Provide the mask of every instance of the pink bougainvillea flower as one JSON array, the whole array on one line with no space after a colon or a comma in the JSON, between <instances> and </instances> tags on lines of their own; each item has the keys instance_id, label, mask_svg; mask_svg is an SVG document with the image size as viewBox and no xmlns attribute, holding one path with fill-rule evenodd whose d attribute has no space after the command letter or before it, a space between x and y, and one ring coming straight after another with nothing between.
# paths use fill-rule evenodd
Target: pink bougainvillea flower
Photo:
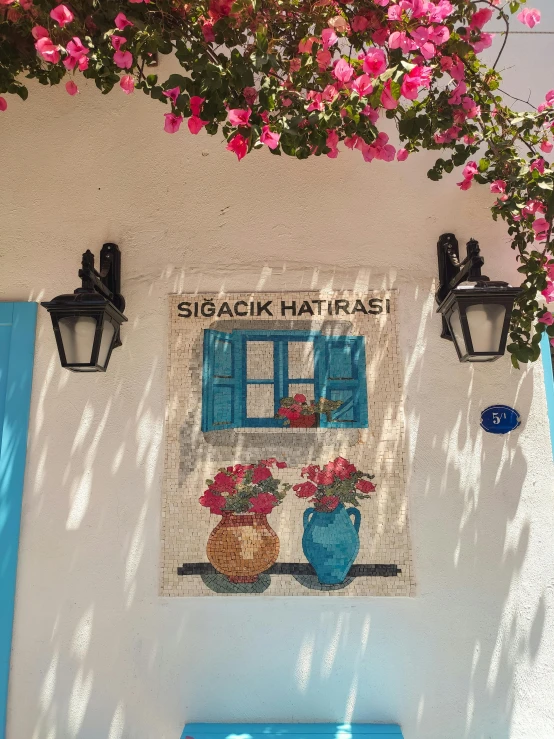
<instances>
[{"instance_id":1,"label":"pink bougainvillea flower","mask_svg":"<svg viewBox=\"0 0 554 739\"><path fill-rule=\"evenodd\" d=\"M343 59L340 59L335 66L332 73L335 78L340 82L344 84L350 81L354 73L354 68L350 65Z\"/></svg>"},{"instance_id":2,"label":"pink bougainvillea flower","mask_svg":"<svg viewBox=\"0 0 554 739\"><path fill-rule=\"evenodd\" d=\"M79 91L77 86L74 81L70 80L72 81L67 82L65 86L65 88L67 92L70 96L72 96L76 95Z\"/></svg>"},{"instance_id":3,"label":"pink bougainvillea flower","mask_svg":"<svg viewBox=\"0 0 554 739\"><path fill-rule=\"evenodd\" d=\"M361 97L369 95L373 92L373 87L370 76L366 74L362 74L353 81L351 89L355 92Z\"/></svg>"},{"instance_id":4,"label":"pink bougainvillea flower","mask_svg":"<svg viewBox=\"0 0 554 739\"><path fill-rule=\"evenodd\" d=\"M421 88L429 87L430 85L431 70L425 67L417 66L405 75L401 84L401 94L408 99L412 100L416 100Z\"/></svg>"},{"instance_id":5,"label":"pink bougainvillea flower","mask_svg":"<svg viewBox=\"0 0 554 739\"><path fill-rule=\"evenodd\" d=\"M501 194L505 193L507 184L505 180L498 179L491 183L490 188L491 193Z\"/></svg>"},{"instance_id":6,"label":"pink bougainvillea flower","mask_svg":"<svg viewBox=\"0 0 554 739\"><path fill-rule=\"evenodd\" d=\"M551 312L547 312L537 320L539 321L537 322L550 326L554 324L554 317Z\"/></svg>"},{"instance_id":7,"label":"pink bougainvillea flower","mask_svg":"<svg viewBox=\"0 0 554 739\"><path fill-rule=\"evenodd\" d=\"M215 42L215 34L213 30L213 23L208 21L203 23L202 27L202 31L204 39L207 43Z\"/></svg>"},{"instance_id":8,"label":"pink bougainvillea flower","mask_svg":"<svg viewBox=\"0 0 554 739\"><path fill-rule=\"evenodd\" d=\"M474 13L472 17L471 16L470 27L472 29L482 29L491 19L493 14L493 10L489 8L482 8Z\"/></svg>"},{"instance_id":9,"label":"pink bougainvillea flower","mask_svg":"<svg viewBox=\"0 0 554 739\"><path fill-rule=\"evenodd\" d=\"M292 487L297 497L302 498L307 498L311 497L316 493L317 489L313 482L307 481L306 482L297 484Z\"/></svg>"},{"instance_id":10,"label":"pink bougainvillea flower","mask_svg":"<svg viewBox=\"0 0 554 739\"><path fill-rule=\"evenodd\" d=\"M530 166L530 171L532 171L537 170L540 174L544 174L546 164L545 160L541 157L538 159L533 161Z\"/></svg>"},{"instance_id":11,"label":"pink bougainvillea flower","mask_svg":"<svg viewBox=\"0 0 554 739\"><path fill-rule=\"evenodd\" d=\"M115 52L113 59L115 64L120 68L125 69L130 69L133 64L133 57L130 51L120 51Z\"/></svg>"},{"instance_id":12,"label":"pink bougainvillea flower","mask_svg":"<svg viewBox=\"0 0 554 739\"><path fill-rule=\"evenodd\" d=\"M392 82L390 78L385 84L381 96L381 104L385 109L390 110L395 110L398 106L398 102L393 96L391 86L392 88Z\"/></svg>"},{"instance_id":13,"label":"pink bougainvillea flower","mask_svg":"<svg viewBox=\"0 0 554 739\"><path fill-rule=\"evenodd\" d=\"M326 141L326 145L331 150L326 154L330 158L336 158L339 153L337 146L339 142L339 137L335 129L328 132Z\"/></svg>"},{"instance_id":14,"label":"pink bougainvillea flower","mask_svg":"<svg viewBox=\"0 0 554 739\"><path fill-rule=\"evenodd\" d=\"M134 93L135 83L133 75L123 75L120 80L120 86L123 91L128 95Z\"/></svg>"},{"instance_id":15,"label":"pink bougainvillea flower","mask_svg":"<svg viewBox=\"0 0 554 739\"><path fill-rule=\"evenodd\" d=\"M472 179L464 179L464 180L458 183L457 184L459 188L463 191L469 190L471 188L472 184Z\"/></svg>"},{"instance_id":16,"label":"pink bougainvillea flower","mask_svg":"<svg viewBox=\"0 0 554 739\"><path fill-rule=\"evenodd\" d=\"M271 477L271 472L269 468L263 465L259 465L253 470L252 477L252 484L256 485L257 484Z\"/></svg>"},{"instance_id":17,"label":"pink bougainvillea flower","mask_svg":"<svg viewBox=\"0 0 554 739\"><path fill-rule=\"evenodd\" d=\"M406 54L418 48L418 46L414 40L404 31L394 31L389 38L389 47L392 49L401 49Z\"/></svg>"},{"instance_id":18,"label":"pink bougainvillea flower","mask_svg":"<svg viewBox=\"0 0 554 739\"><path fill-rule=\"evenodd\" d=\"M231 125L236 126L250 126L249 120L251 113L250 107L246 110L242 109L230 109L228 112L228 118Z\"/></svg>"},{"instance_id":19,"label":"pink bougainvillea flower","mask_svg":"<svg viewBox=\"0 0 554 739\"><path fill-rule=\"evenodd\" d=\"M195 135L199 133L200 131L209 121L203 120L198 116L192 115L187 121L188 128L191 133Z\"/></svg>"},{"instance_id":20,"label":"pink bougainvillea flower","mask_svg":"<svg viewBox=\"0 0 554 739\"><path fill-rule=\"evenodd\" d=\"M68 42L66 49L69 55L78 59L89 54L90 50L89 48L84 46L81 40L77 37L73 37L73 39Z\"/></svg>"},{"instance_id":21,"label":"pink bougainvillea flower","mask_svg":"<svg viewBox=\"0 0 554 739\"><path fill-rule=\"evenodd\" d=\"M338 41L338 37L335 32L332 28L328 28L323 30L321 36L322 36L323 48L325 50L327 50Z\"/></svg>"},{"instance_id":22,"label":"pink bougainvillea flower","mask_svg":"<svg viewBox=\"0 0 554 739\"><path fill-rule=\"evenodd\" d=\"M554 262L552 263L550 263L547 267L547 273L550 280L554 281Z\"/></svg>"},{"instance_id":23,"label":"pink bougainvillea flower","mask_svg":"<svg viewBox=\"0 0 554 739\"><path fill-rule=\"evenodd\" d=\"M313 44L319 40L315 36L311 36L301 40L298 45L298 53L306 53L311 54L312 50Z\"/></svg>"},{"instance_id":24,"label":"pink bougainvillea flower","mask_svg":"<svg viewBox=\"0 0 554 739\"><path fill-rule=\"evenodd\" d=\"M39 55L46 61L55 64L59 62L60 58L60 53L58 47L53 43L49 37L42 37L35 43L35 47Z\"/></svg>"},{"instance_id":25,"label":"pink bougainvillea flower","mask_svg":"<svg viewBox=\"0 0 554 739\"><path fill-rule=\"evenodd\" d=\"M258 93L255 87L245 87L243 90L243 95L246 101L249 105L253 105L256 101Z\"/></svg>"},{"instance_id":26,"label":"pink bougainvillea flower","mask_svg":"<svg viewBox=\"0 0 554 739\"><path fill-rule=\"evenodd\" d=\"M201 108L205 100L206 99L199 96L191 96L189 103L192 115L197 117L200 116Z\"/></svg>"},{"instance_id":27,"label":"pink bougainvillea flower","mask_svg":"<svg viewBox=\"0 0 554 739\"><path fill-rule=\"evenodd\" d=\"M387 67L386 57L384 51L380 49L370 49L364 58L363 65L363 71L372 76L372 77L376 77L383 73Z\"/></svg>"},{"instance_id":28,"label":"pink bougainvillea flower","mask_svg":"<svg viewBox=\"0 0 554 739\"><path fill-rule=\"evenodd\" d=\"M277 497L271 493L263 492L254 497L250 498L251 507L250 507L248 512L262 514L269 514L278 502Z\"/></svg>"},{"instance_id":29,"label":"pink bougainvillea flower","mask_svg":"<svg viewBox=\"0 0 554 739\"><path fill-rule=\"evenodd\" d=\"M541 142L540 147L543 152L547 153L551 153L554 147L554 145L549 141L545 139Z\"/></svg>"},{"instance_id":30,"label":"pink bougainvillea flower","mask_svg":"<svg viewBox=\"0 0 554 739\"><path fill-rule=\"evenodd\" d=\"M280 138L280 134L271 131L269 125L262 126L262 132L259 140L273 150L277 148ZM298 402L306 402L305 401L296 401Z\"/></svg>"},{"instance_id":31,"label":"pink bougainvillea flower","mask_svg":"<svg viewBox=\"0 0 554 739\"><path fill-rule=\"evenodd\" d=\"M332 53L328 50L322 49L317 52L316 56L316 60L318 64L319 70L322 71L326 70L330 63L332 58Z\"/></svg>"},{"instance_id":32,"label":"pink bougainvillea flower","mask_svg":"<svg viewBox=\"0 0 554 739\"><path fill-rule=\"evenodd\" d=\"M168 133L176 133L179 129L183 119L182 115L175 115L173 112L164 114L165 121L164 126L164 130Z\"/></svg>"},{"instance_id":33,"label":"pink bougainvillea flower","mask_svg":"<svg viewBox=\"0 0 554 739\"><path fill-rule=\"evenodd\" d=\"M545 298L548 303L553 302L554 302L554 282L553 284L552 282L548 284L546 289L541 291L541 293Z\"/></svg>"},{"instance_id":34,"label":"pink bougainvillea flower","mask_svg":"<svg viewBox=\"0 0 554 739\"><path fill-rule=\"evenodd\" d=\"M122 11L115 17L114 24L118 30L123 30L127 27L134 25L126 16Z\"/></svg>"},{"instance_id":35,"label":"pink bougainvillea flower","mask_svg":"<svg viewBox=\"0 0 554 739\"><path fill-rule=\"evenodd\" d=\"M350 30L350 26L347 20L341 15L338 15L331 18L327 21L329 27L340 33L345 33Z\"/></svg>"},{"instance_id":36,"label":"pink bougainvillea flower","mask_svg":"<svg viewBox=\"0 0 554 739\"><path fill-rule=\"evenodd\" d=\"M404 148L402 148L397 151L397 153L396 157L398 161L402 162L406 160L408 158L409 154L408 150Z\"/></svg>"},{"instance_id":37,"label":"pink bougainvillea flower","mask_svg":"<svg viewBox=\"0 0 554 739\"><path fill-rule=\"evenodd\" d=\"M178 98L181 92L181 91L179 87L175 87L165 91L163 93L164 96L170 99L173 105L176 105L177 101Z\"/></svg>"},{"instance_id":38,"label":"pink bougainvillea flower","mask_svg":"<svg viewBox=\"0 0 554 739\"><path fill-rule=\"evenodd\" d=\"M539 218L534 221L533 226L532 226L538 240L545 240L547 236L550 226L549 222L544 218Z\"/></svg>"},{"instance_id":39,"label":"pink bougainvillea flower","mask_svg":"<svg viewBox=\"0 0 554 739\"><path fill-rule=\"evenodd\" d=\"M45 27L37 25L33 27L31 32L34 39L38 40L42 38L49 38L49 31Z\"/></svg>"},{"instance_id":40,"label":"pink bougainvillea flower","mask_svg":"<svg viewBox=\"0 0 554 739\"><path fill-rule=\"evenodd\" d=\"M362 32L366 30L369 24L368 19L362 16L356 15L352 20L351 27L354 32Z\"/></svg>"},{"instance_id":41,"label":"pink bougainvillea flower","mask_svg":"<svg viewBox=\"0 0 554 739\"><path fill-rule=\"evenodd\" d=\"M541 19L541 13L539 10L530 8L525 8L517 15L517 19L522 23L532 29L536 25L540 23Z\"/></svg>"},{"instance_id":42,"label":"pink bougainvillea flower","mask_svg":"<svg viewBox=\"0 0 554 739\"><path fill-rule=\"evenodd\" d=\"M0 112L3 112L7 110L8 105L6 100L4 97L0 96Z\"/></svg>"},{"instance_id":43,"label":"pink bougainvillea flower","mask_svg":"<svg viewBox=\"0 0 554 739\"><path fill-rule=\"evenodd\" d=\"M113 34L110 39L112 46L115 50L115 51L119 51L122 45L126 43L127 39L123 36L117 35L118 34Z\"/></svg>"},{"instance_id":44,"label":"pink bougainvillea flower","mask_svg":"<svg viewBox=\"0 0 554 739\"><path fill-rule=\"evenodd\" d=\"M62 27L70 23L74 20L74 16L70 9L64 4L60 4L53 8L50 12L50 17Z\"/></svg>"},{"instance_id":45,"label":"pink bougainvillea flower","mask_svg":"<svg viewBox=\"0 0 554 739\"><path fill-rule=\"evenodd\" d=\"M474 161L470 161L465 167L463 171L463 177L466 179L473 179L478 172L478 164Z\"/></svg>"},{"instance_id":46,"label":"pink bougainvillea flower","mask_svg":"<svg viewBox=\"0 0 554 739\"><path fill-rule=\"evenodd\" d=\"M478 54L491 46L494 39L494 34L482 32L479 40L471 44L475 52Z\"/></svg>"}]
</instances>

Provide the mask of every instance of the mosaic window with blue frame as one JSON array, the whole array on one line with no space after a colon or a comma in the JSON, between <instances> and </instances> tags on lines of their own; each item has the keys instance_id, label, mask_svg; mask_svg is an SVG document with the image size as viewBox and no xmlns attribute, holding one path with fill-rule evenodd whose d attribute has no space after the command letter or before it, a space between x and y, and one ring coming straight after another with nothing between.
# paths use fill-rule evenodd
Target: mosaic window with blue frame
<instances>
[{"instance_id":1,"label":"mosaic window with blue frame","mask_svg":"<svg viewBox=\"0 0 554 739\"><path fill-rule=\"evenodd\" d=\"M228 332L204 329L202 401L202 431L211 431L238 428L278 428L284 426L284 419L276 417L282 398L301 394L313 401L322 398L340 402L340 406L329 415L319 415L319 426L327 428L368 428L365 343L364 336L328 335L315 331L235 330Z\"/></svg>"}]
</instances>

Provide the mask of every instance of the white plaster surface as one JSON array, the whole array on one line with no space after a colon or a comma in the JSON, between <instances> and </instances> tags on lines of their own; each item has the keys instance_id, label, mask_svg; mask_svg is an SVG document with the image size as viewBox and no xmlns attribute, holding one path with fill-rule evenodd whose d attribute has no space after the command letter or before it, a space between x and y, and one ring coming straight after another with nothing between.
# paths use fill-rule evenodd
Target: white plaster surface
<instances>
[{"instance_id":1,"label":"white plaster surface","mask_svg":"<svg viewBox=\"0 0 554 739\"><path fill-rule=\"evenodd\" d=\"M435 243L444 230L481 240L491 278L517 278L503 227L490 221L488 193L478 188L459 194L454 175L438 185L424 178L430 157L416 156L402 164L367 163L346 151L337 158L298 162L259 152L239 164L216 137L164 134L162 107L139 94L100 96L91 85L72 99L61 89L33 88L28 102L12 101L0 120L2 148L1 192L0 299L38 300L75 289L81 252L113 239L122 248L128 323L107 375L79 376L60 370L47 312L40 310L21 542L7 739L178 739L184 721L398 721L406 739L551 739L554 735L554 490L541 365L517 373L506 359L489 366L460 366L450 345L440 339L440 322L434 311ZM408 491L418 594L413 599L249 598L164 599L157 597L168 293L175 292L398 288L407 427ZM520 85L532 84L538 98L553 86L550 36L514 37ZM507 437L488 436L479 427L480 410L498 401L516 406L524 418L522 428ZM530 48L543 67L530 67Z\"/></svg>"}]
</instances>

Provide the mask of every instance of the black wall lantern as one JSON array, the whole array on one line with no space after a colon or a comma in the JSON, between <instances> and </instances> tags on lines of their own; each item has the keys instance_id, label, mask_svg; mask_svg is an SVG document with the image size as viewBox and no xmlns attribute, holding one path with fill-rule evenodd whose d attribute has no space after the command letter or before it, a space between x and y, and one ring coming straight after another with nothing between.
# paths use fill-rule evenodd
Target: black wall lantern
<instances>
[{"instance_id":1,"label":"black wall lantern","mask_svg":"<svg viewBox=\"0 0 554 739\"><path fill-rule=\"evenodd\" d=\"M120 292L121 262L121 252L116 244L108 243L103 245L100 256L100 272L94 268L94 255L88 250L82 255L82 267L79 271L79 276L82 280L82 286L70 294L57 296L52 301L41 303L50 313L62 366L74 372L102 372L106 370L113 349L121 345L120 332L121 324L128 319L124 316L125 301Z\"/></svg>"},{"instance_id":2,"label":"black wall lantern","mask_svg":"<svg viewBox=\"0 0 554 739\"><path fill-rule=\"evenodd\" d=\"M472 239L467 244L467 257L460 263L458 242L453 234L443 234L437 243L440 286L435 298L439 305L437 312L442 313L443 325L442 338L453 340L460 362L493 362L505 353L507 339L514 302L521 290L504 282L492 281L480 273L485 260L481 256L478 242Z\"/></svg>"}]
</instances>

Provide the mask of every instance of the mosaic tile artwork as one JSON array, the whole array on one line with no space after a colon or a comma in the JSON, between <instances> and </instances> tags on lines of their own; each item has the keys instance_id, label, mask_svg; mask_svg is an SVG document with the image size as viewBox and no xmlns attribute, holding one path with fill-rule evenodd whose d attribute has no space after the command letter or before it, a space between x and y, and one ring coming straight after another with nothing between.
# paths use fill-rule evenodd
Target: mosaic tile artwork
<instances>
[{"instance_id":1,"label":"mosaic tile artwork","mask_svg":"<svg viewBox=\"0 0 554 739\"><path fill-rule=\"evenodd\" d=\"M406 495L401 367L398 352L396 292L368 292L170 295L170 314L162 526L160 595L166 596L249 595L318 596L411 596L415 592Z\"/></svg>"}]
</instances>

